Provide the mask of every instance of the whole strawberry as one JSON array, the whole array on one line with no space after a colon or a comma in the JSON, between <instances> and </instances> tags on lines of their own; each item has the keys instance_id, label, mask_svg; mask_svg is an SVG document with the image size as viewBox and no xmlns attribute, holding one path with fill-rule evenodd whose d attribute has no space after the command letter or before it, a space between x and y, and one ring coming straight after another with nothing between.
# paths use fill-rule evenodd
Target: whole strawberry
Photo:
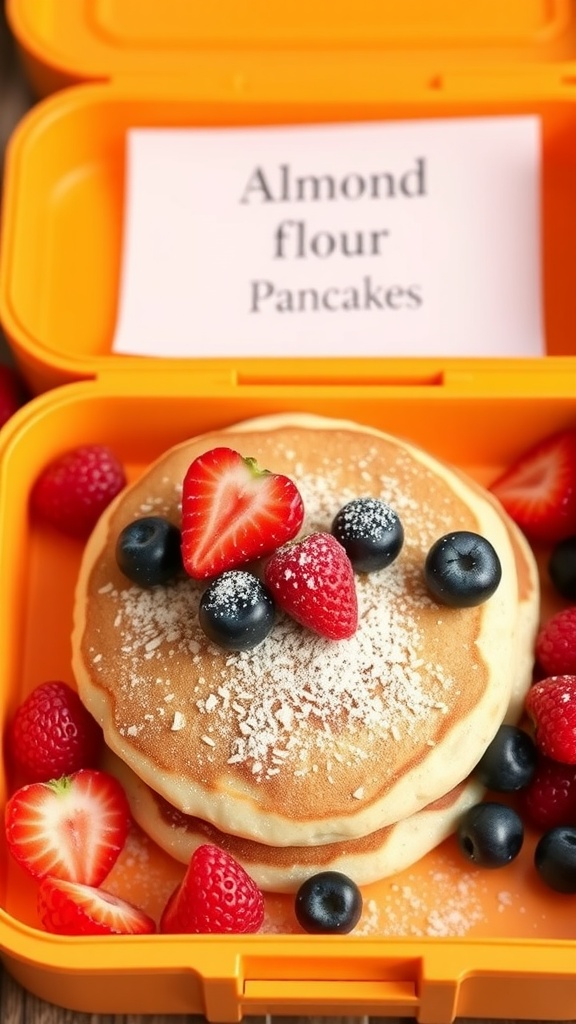
<instances>
[{"instance_id":1,"label":"whole strawberry","mask_svg":"<svg viewBox=\"0 0 576 1024\"><path fill-rule=\"evenodd\" d=\"M78 446L66 452L47 465L36 481L31 494L31 503L34 511L46 521L68 534L80 537L87 537L110 502L123 488L126 483L124 468L110 448L99 444Z\"/></svg>"},{"instance_id":2,"label":"whole strawberry","mask_svg":"<svg viewBox=\"0 0 576 1024\"><path fill-rule=\"evenodd\" d=\"M536 746L547 757L565 764L576 764L576 675L559 675L545 678L534 684L528 693L525 704L526 710L534 726Z\"/></svg>"},{"instance_id":3,"label":"whole strawberry","mask_svg":"<svg viewBox=\"0 0 576 1024\"><path fill-rule=\"evenodd\" d=\"M265 571L265 581L276 603L289 615L301 624L327 638L336 640L350 638L356 631L358 624L358 610L353 567L344 549L332 535L327 533L314 533L300 541L280 548L270 558Z\"/></svg>"},{"instance_id":4,"label":"whole strawberry","mask_svg":"<svg viewBox=\"0 0 576 1024\"><path fill-rule=\"evenodd\" d=\"M549 621L542 626L537 636L535 653L538 662L545 675L565 675L576 674L576 606L562 610L554 615Z\"/></svg>"},{"instance_id":5,"label":"whole strawberry","mask_svg":"<svg viewBox=\"0 0 576 1024\"><path fill-rule=\"evenodd\" d=\"M543 831L558 826L576 824L576 765L567 765L541 756L533 778L526 788L519 792L519 801L522 814L530 824Z\"/></svg>"},{"instance_id":6,"label":"whole strawberry","mask_svg":"<svg viewBox=\"0 0 576 1024\"><path fill-rule=\"evenodd\" d=\"M206 844L198 847L193 854L183 880L169 899L161 917L159 931L165 933L256 933L264 922L264 900L261 892L240 864L231 855L212 845Z\"/></svg>"},{"instance_id":7,"label":"whole strawberry","mask_svg":"<svg viewBox=\"0 0 576 1024\"><path fill-rule=\"evenodd\" d=\"M37 686L17 709L8 732L8 748L14 764L27 782L46 781L65 775L70 775L82 768L91 768L97 766L103 743L103 737L100 727L84 706L76 692L66 683L59 681L48 681Z\"/></svg>"}]
</instances>

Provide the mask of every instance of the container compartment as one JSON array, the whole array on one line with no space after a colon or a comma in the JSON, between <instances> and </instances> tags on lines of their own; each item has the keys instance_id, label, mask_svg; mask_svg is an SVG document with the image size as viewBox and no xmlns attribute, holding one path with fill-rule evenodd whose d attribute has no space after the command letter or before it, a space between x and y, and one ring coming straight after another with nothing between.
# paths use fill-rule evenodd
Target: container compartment
<instances>
[{"instance_id":1,"label":"container compartment","mask_svg":"<svg viewBox=\"0 0 576 1024\"><path fill-rule=\"evenodd\" d=\"M380 85L378 99L358 61L359 74L350 90L341 82L333 95L331 81L257 81L245 86L211 80L201 87L166 81L108 86L85 86L62 93L41 104L25 120L13 140L7 170L0 304L3 325L23 370L35 391L63 381L101 375L111 363L138 369L157 360L111 354L118 296L123 224L125 140L130 126L229 126L307 123L509 114L537 114L542 120L542 274L546 355L575 356L576 295L573 284L573 240L576 235L576 110L572 87L550 86L548 100L521 76L491 82L492 96L471 77L447 78L439 90L400 72ZM200 337L196 365L205 373L219 363L203 357ZM259 368L263 361L243 360L240 351L233 369ZM192 373L190 361L178 361L179 372ZM387 360L388 373L396 374L398 361ZM431 362L426 372L439 372L440 365Z\"/></svg>"}]
</instances>

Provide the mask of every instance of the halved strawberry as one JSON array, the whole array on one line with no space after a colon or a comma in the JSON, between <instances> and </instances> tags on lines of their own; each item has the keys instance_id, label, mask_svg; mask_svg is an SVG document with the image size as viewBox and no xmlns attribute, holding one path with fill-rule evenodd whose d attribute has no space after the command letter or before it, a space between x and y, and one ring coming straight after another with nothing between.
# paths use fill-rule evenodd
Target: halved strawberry
<instances>
[{"instance_id":1,"label":"halved strawberry","mask_svg":"<svg viewBox=\"0 0 576 1024\"><path fill-rule=\"evenodd\" d=\"M43 926L48 932L64 935L150 934L156 931L155 922L143 910L120 898L99 888L47 876L40 884L37 899L38 915Z\"/></svg>"},{"instance_id":2,"label":"halved strawberry","mask_svg":"<svg viewBox=\"0 0 576 1024\"><path fill-rule=\"evenodd\" d=\"M530 539L552 544L576 532L576 431L566 430L548 437L531 448L494 482L490 489L511 517Z\"/></svg>"},{"instance_id":3,"label":"halved strawberry","mask_svg":"<svg viewBox=\"0 0 576 1024\"><path fill-rule=\"evenodd\" d=\"M126 841L130 820L130 814L126 797L120 783L105 772L83 768L75 774L51 781L26 785L17 790L8 801L5 813L6 840L9 850L20 865L35 878L42 878L48 875L93 886L99 886L111 869Z\"/></svg>"},{"instance_id":4,"label":"halved strawberry","mask_svg":"<svg viewBox=\"0 0 576 1024\"><path fill-rule=\"evenodd\" d=\"M207 451L192 462L184 478L182 504L182 554L185 571L194 579L205 579L270 553L296 535L302 524L304 513L302 498L295 484L286 476L259 469L255 460L226 447L219 447Z\"/></svg>"}]
</instances>

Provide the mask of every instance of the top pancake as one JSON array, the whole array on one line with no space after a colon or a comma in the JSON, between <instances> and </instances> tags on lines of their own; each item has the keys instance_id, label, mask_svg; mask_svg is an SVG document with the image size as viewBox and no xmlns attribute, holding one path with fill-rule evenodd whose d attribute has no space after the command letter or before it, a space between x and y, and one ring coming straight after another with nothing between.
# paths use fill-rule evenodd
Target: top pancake
<instances>
[{"instance_id":1,"label":"top pancake","mask_svg":"<svg viewBox=\"0 0 576 1024\"><path fill-rule=\"evenodd\" d=\"M518 679L517 644L519 586L511 527L492 500L462 476L403 441L348 423L296 415L251 421L183 443L161 458L105 512L87 546L76 590L73 665L81 698L102 725L108 745L148 784L182 812L201 817L227 832L272 845L314 845L365 835L404 818L447 793L469 773L502 722ZM117 568L114 551L119 531L134 518L155 513L180 523L181 483L191 461L201 453L222 444L256 459L261 467L292 476L301 491L307 513L302 533L328 528L344 502L365 495L381 497L394 507L404 523L405 544L395 563L380 572L356 577L360 617L357 633L349 640L327 641L281 615L270 636L251 652L226 653L209 642L196 623L202 585L188 579L146 591L129 582ZM422 572L427 551L438 536L465 528L489 538L502 561L502 580L494 596L477 608L455 609L438 605L427 593Z\"/></svg>"}]
</instances>

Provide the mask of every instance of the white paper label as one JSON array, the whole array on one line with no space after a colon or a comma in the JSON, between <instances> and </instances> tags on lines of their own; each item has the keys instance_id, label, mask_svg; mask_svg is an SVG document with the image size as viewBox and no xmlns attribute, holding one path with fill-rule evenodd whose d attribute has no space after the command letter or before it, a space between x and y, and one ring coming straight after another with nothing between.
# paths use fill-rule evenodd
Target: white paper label
<instances>
[{"instance_id":1,"label":"white paper label","mask_svg":"<svg viewBox=\"0 0 576 1024\"><path fill-rule=\"evenodd\" d=\"M197 357L250 356L535 356L544 354L541 301L540 230L540 124L535 116L241 129L134 129L128 135L124 250L114 351L144 355Z\"/></svg>"}]
</instances>

